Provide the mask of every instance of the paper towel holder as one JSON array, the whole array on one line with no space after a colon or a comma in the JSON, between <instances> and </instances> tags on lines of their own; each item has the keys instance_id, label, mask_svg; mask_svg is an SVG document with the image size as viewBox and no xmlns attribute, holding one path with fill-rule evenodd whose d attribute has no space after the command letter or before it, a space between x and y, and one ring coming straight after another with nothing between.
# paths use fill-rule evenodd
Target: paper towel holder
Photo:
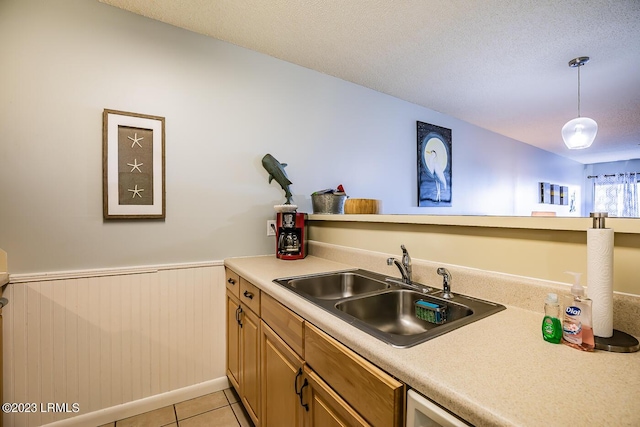
<instances>
[{"instance_id":1,"label":"paper towel holder","mask_svg":"<svg viewBox=\"0 0 640 427\"><path fill-rule=\"evenodd\" d=\"M640 351L640 343L636 338L624 332L614 329L612 337L604 337L594 336L596 349L613 352L624 353L630 353ZM593 218L593 229L605 229L605 220L608 216L608 212L591 212L589 217Z\"/></svg>"},{"instance_id":2,"label":"paper towel holder","mask_svg":"<svg viewBox=\"0 0 640 427\"><path fill-rule=\"evenodd\" d=\"M591 212L589 217L593 218L593 228L596 229L602 229L606 228L605 225L605 220L608 216L608 212Z\"/></svg>"},{"instance_id":3,"label":"paper towel holder","mask_svg":"<svg viewBox=\"0 0 640 427\"><path fill-rule=\"evenodd\" d=\"M603 337L594 336L595 344L595 349L606 351L620 353L632 353L640 350L640 343L635 337L619 330L613 328L613 335L607 338Z\"/></svg>"}]
</instances>

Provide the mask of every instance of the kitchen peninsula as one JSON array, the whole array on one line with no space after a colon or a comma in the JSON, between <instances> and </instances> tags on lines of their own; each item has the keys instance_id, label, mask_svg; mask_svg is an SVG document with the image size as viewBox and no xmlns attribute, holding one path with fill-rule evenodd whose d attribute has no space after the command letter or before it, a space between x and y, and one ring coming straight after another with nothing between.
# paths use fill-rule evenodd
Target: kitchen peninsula
<instances>
[{"instance_id":1,"label":"kitchen peninsula","mask_svg":"<svg viewBox=\"0 0 640 427\"><path fill-rule=\"evenodd\" d=\"M453 275L452 291L490 300L507 305L506 310L416 346L405 349L394 348L351 326L272 281L277 278L356 268L362 268L390 275L398 274L384 263L388 254L311 241L310 246L311 257L293 262L278 260L273 256L225 259L226 266L304 319L407 385L474 425L515 426L563 425L576 423L580 425L637 425L640 421L640 394L640 353L621 354L598 351L591 353L581 352L565 346L546 343L540 336L543 297L548 291L564 292L564 286L544 281L447 265ZM421 260L414 257L414 277L416 281L440 288L439 276L435 274L436 263ZM631 322L625 323L627 332L637 336L640 329L638 298L616 295L619 305L626 307ZM561 411L565 388L567 395L578 395L584 411Z\"/></svg>"}]
</instances>

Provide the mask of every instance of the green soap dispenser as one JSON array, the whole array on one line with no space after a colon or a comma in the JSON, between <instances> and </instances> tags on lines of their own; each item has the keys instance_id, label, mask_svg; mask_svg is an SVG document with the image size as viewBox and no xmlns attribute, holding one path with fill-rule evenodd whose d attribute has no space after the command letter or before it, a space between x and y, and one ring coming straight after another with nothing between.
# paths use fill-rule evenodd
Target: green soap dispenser
<instances>
[{"instance_id":1,"label":"green soap dispenser","mask_svg":"<svg viewBox=\"0 0 640 427\"><path fill-rule=\"evenodd\" d=\"M553 293L549 293L546 298L544 307L545 315L542 322L542 334L545 341L556 344L561 342L563 334L562 325L560 318L561 312L557 294Z\"/></svg>"}]
</instances>

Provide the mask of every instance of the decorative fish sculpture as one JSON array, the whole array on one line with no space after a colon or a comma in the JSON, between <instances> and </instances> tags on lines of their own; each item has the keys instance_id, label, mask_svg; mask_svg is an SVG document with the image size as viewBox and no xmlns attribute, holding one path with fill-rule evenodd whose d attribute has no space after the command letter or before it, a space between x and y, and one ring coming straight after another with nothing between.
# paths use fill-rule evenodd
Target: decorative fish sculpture
<instances>
[{"instance_id":1,"label":"decorative fish sculpture","mask_svg":"<svg viewBox=\"0 0 640 427\"><path fill-rule=\"evenodd\" d=\"M266 154L262 159L262 164L263 166L269 174L269 183L271 183L274 179L281 187L285 192L286 202L285 204L291 204L292 195L290 191L289 187L292 183L288 178L284 169L288 165L285 163L281 163L270 154Z\"/></svg>"}]
</instances>

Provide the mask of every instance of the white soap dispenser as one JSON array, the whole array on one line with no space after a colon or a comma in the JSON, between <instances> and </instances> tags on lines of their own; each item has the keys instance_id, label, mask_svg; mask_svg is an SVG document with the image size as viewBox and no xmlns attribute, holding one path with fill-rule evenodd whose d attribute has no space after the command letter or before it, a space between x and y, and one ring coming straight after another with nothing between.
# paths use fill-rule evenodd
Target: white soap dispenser
<instances>
[{"instance_id":1,"label":"white soap dispenser","mask_svg":"<svg viewBox=\"0 0 640 427\"><path fill-rule=\"evenodd\" d=\"M571 272L565 272L574 276L574 283L571 289L571 295L567 295L565 299L563 319L563 343L572 347L585 351L592 351L595 346L591 317L592 311L592 301L585 296L584 289L580 283L581 273Z\"/></svg>"}]
</instances>

